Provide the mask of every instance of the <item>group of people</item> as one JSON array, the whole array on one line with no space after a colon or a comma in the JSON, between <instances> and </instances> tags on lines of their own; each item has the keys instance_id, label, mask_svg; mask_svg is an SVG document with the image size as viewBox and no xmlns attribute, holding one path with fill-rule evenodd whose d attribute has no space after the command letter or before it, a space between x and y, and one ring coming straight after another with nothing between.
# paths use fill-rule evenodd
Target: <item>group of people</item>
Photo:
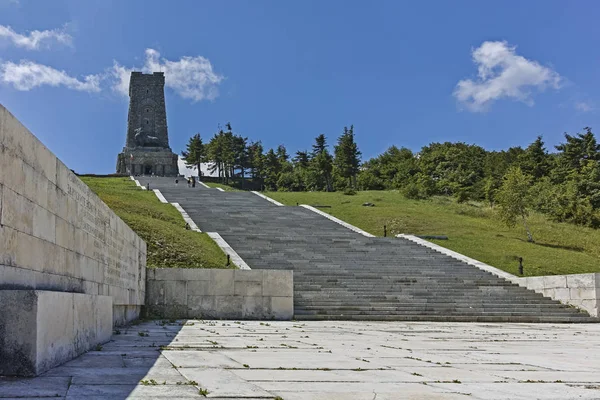
<instances>
[{"instance_id":1,"label":"group of people","mask_svg":"<svg viewBox=\"0 0 600 400\"><path fill-rule=\"evenodd\" d=\"M189 187L195 188L196 184L196 178L193 176L191 176L187 178L186 179L188 186ZM178 178L177 180L176 178L175 183L178 184L179 182Z\"/></svg>"}]
</instances>

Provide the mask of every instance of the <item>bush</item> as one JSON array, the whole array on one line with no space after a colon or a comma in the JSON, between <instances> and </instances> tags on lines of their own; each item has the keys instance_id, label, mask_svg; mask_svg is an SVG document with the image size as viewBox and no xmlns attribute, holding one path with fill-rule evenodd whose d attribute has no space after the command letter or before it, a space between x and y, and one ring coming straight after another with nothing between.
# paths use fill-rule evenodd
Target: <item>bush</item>
<instances>
[{"instance_id":1,"label":"bush","mask_svg":"<svg viewBox=\"0 0 600 400\"><path fill-rule=\"evenodd\" d=\"M406 198L411 199L417 200L427 198L423 194L418 185L414 183L408 183L401 191L402 193Z\"/></svg>"},{"instance_id":2,"label":"bush","mask_svg":"<svg viewBox=\"0 0 600 400\"><path fill-rule=\"evenodd\" d=\"M357 193L354 189L350 188L346 188L343 192L344 195L356 195Z\"/></svg>"},{"instance_id":3,"label":"bush","mask_svg":"<svg viewBox=\"0 0 600 400\"><path fill-rule=\"evenodd\" d=\"M456 198L458 203L464 203L470 200L470 196L469 192L465 189L459 189L456 194Z\"/></svg>"}]
</instances>

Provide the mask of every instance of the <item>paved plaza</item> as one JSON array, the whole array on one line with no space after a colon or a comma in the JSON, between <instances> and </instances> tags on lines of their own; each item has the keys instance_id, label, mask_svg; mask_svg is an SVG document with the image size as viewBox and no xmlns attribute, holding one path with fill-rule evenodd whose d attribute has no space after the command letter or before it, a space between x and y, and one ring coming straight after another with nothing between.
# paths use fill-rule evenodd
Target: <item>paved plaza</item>
<instances>
[{"instance_id":1,"label":"paved plaza","mask_svg":"<svg viewBox=\"0 0 600 400\"><path fill-rule=\"evenodd\" d=\"M110 342L37 378L0 378L0 398L32 398L47 397L73 399L177 398L282 399L288 400L335 399L372 400L399 399L600 399L600 324L575 324L571 325L391 322L330 322L190 321L150 321L116 331Z\"/></svg>"}]
</instances>

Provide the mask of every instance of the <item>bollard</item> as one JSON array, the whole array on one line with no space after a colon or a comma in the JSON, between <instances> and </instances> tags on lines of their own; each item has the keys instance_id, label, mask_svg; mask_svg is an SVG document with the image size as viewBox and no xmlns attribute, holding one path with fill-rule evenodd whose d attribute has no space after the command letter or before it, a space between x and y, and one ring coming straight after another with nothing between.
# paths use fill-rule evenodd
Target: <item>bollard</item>
<instances>
[{"instance_id":1,"label":"bollard","mask_svg":"<svg viewBox=\"0 0 600 400\"><path fill-rule=\"evenodd\" d=\"M227 261L226 266L229 266L230 264L230 256L228 253L227 257Z\"/></svg>"},{"instance_id":2,"label":"bollard","mask_svg":"<svg viewBox=\"0 0 600 400\"><path fill-rule=\"evenodd\" d=\"M386 225L383 226L384 230L384 237L387 237L387 229Z\"/></svg>"},{"instance_id":3,"label":"bollard","mask_svg":"<svg viewBox=\"0 0 600 400\"><path fill-rule=\"evenodd\" d=\"M521 257L519 257L519 275L522 276L523 276L523 258Z\"/></svg>"}]
</instances>

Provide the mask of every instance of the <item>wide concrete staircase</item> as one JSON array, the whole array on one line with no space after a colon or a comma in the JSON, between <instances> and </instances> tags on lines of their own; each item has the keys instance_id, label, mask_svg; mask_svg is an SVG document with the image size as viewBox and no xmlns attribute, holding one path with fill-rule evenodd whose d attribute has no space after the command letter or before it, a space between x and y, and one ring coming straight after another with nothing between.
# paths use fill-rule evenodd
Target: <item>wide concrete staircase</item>
<instances>
[{"instance_id":1,"label":"wide concrete staircase","mask_svg":"<svg viewBox=\"0 0 600 400\"><path fill-rule=\"evenodd\" d=\"M365 237L302 207L287 207L277 206L249 192L225 192L201 187L189 188L181 180L177 186L174 178L140 178L142 184L150 183L152 189L158 188L169 202L178 202L203 232L218 232L252 269L290 269L294 271L295 319L389 320L551 322L598 322L595 318L482 270L405 239Z\"/></svg>"}]
</instances>

